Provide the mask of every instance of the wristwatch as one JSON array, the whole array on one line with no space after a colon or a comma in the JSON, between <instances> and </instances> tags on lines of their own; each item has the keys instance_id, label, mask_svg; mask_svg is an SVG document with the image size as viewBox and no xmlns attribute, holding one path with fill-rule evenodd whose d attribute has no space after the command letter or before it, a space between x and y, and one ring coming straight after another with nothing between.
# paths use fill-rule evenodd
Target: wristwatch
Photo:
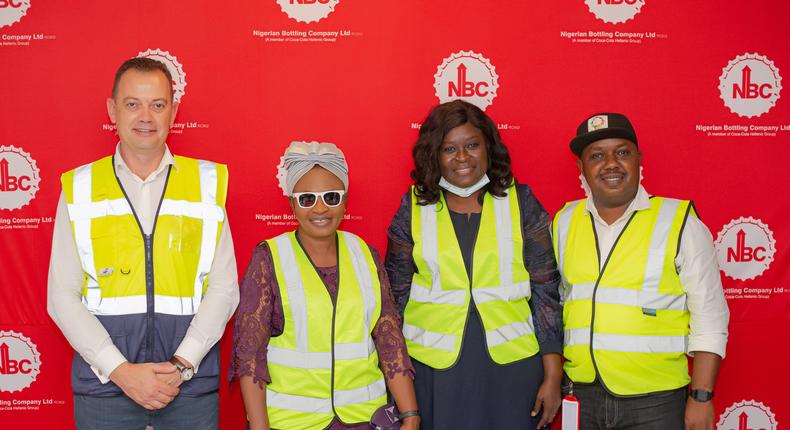
<instances>
[{"instance_id":1,"label":"wristwatch","mask_svg":"<svg viewBox=\"0 0 790 430\"><path fill-rule=\"evenodd\" d=\"M170 364L171 363L176 367L180 374L181 378L184 382L191 380L194 375L194 369L185 365L179 360L174 356L169 359Z\"/></svg>"},{"instance_id":2,"label":"wristwatch","mask_svg":"<svg viewBox=\"0 0 790 430\"><path fill-rule=\"evenodd\" d=\"M691 390L689 396L693 399L699 402L705 402L709 401L714 397L714 392L703 389L695 389Z\"/></svg>"}]
</instances>

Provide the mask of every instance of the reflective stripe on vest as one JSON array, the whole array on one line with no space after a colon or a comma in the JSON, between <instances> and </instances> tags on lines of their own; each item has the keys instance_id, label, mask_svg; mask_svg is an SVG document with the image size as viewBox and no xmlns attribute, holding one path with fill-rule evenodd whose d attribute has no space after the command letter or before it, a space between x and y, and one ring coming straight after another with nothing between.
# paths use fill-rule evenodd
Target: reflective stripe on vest
<instances>
[{"instance_id":1,"label":"reflective stripe on vest","mask_svg":"<svg viewBox=\"0 0 790 430\"><path fill-rule=\"evenodd\" d=\"M267 386L267 410L272 427L284 429L325 428L336 414L344 423L368 422L374 411L386 402L386 385L378 364L378 356L371 334L381 312L381 291L376 266L367 244L351 233L338 231L338 290L335 306L331 301L325 286L292 232L268 240L283 305L284 329L282 334L270 340L267 357L272 383Z\"/></svg>"},{"instance_id":2,"label":"reflective stripe on vest","mask_svg":"<svg viewBox=\"0 0 790 430\"><path fill-rule=\"evenodd\" d=\"M111 157L107 157L64 174L63 185L68 211L79 256L86 279L83 301L90 312L97 315L122 315L148 312L144 285L137 285L141 278L132 276L125 280L123 267L96 267L97 258L114 258L96 255L96 238L109 237L128 244L139 240L142 247L142 233L136 225L133 212L116 179ZM175 251L164 249L160 246L176 237L192 243L194 237L180 231L174 236L167 226L158 221L164 217L192 219L200 222L200 242L188 246L199 245L199 250L191 252L196 258L194 270L177 263L174 268L178 273L156 275L169 277L174 280L190 280L189 295L162 294L162 286L155 287L154 306L157 313L176 315L192 315L197 312L215 253L220 230L225 217L224 202L227 184L227 169L212 162L175 156L178 167L173 167L157 217L155 236L164 238L155 241L154 258L155 267L160 254L169 255L180 253L181 242L169 244ZM100 278L110 276L119 277L112 285L124 291L110 291L101 287ZM170 191L173 182L181 184L186 190ZM116 230L136 237L116 237ZM141 261L132 261L130 265L145 264ZM117 249L112 253L125 253L125 249ZM128 228L119 228L124 222ZM223 177L217 177L220 170ZM128 294L137 290L138 294Z\"/></svg>"},{"instance_id":3,"label":"reflective stripe on vest","mask_svg":"<svg viewBox=\"0 0 790 430\"><path fill-rule=\"evenodd\" d=\"M606 260L598 262L597 244L591 218L583 200L568 203L555 217L553 228L553 241L562 281L561 297L564 303L563 318L565 329L564 353L566 358L565 371L573 381L583 383L594 381L597 374L607 389L616 394L625 395L643 394L677 388L689 382L686 359L689 312L674 262L683 226L691 207L690 202L658 197L650 199L650 208L636 212L625 227ZM605 263L602 274L599 267Z\"/></svg>"},{"instance_id":4,"label":"reflective stripe on vest","mask_svg":"<svg viewBox=\"0 0 790 430\"><path fill-rule=\"evenodd\" d=\"M412 208L412 235L414 243L413 257L418 270L413 276L409 300L405 309L403 331L411 357L438 369L448 368L457 360L466 322L470 295L477 307L484 327L488 351L495 362L505 364L533 355L539 351L528 301L531 295L529 277L523 262L523 242L517 192L515 186L510 186L506 197L498 198L485 194L474 252L471 295L469 280L444 196L439 204L421 206L417 204L413 189L411 194Z\"/></svg>"}]
</instances>

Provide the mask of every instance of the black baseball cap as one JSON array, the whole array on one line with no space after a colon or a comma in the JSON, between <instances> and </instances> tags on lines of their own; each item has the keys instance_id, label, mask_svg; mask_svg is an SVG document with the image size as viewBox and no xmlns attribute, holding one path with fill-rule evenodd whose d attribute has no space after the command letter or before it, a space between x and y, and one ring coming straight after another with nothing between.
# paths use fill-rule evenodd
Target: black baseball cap
<instances>
[{"instance_id":1,"label":"black baseball cap","mask_svg":"<svg viewBox=\"0 0 790 430\"><path fill-rule=\"evenodd\" d=\"M570 150L580 158L585 147L596 141L609 138L622 138L632 141L638 147L637 137L633 128L626 116L618 113L598 113L589 117L582 122L577 129L576 137L570 141Z\"/></svg>"}]
</instances>

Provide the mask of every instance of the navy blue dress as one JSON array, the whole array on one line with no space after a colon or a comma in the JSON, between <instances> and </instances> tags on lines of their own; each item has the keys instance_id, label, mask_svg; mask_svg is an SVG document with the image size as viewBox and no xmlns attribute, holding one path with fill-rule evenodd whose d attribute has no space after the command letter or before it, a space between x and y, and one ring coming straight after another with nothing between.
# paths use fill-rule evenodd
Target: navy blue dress
<instances>
[{"instance_id":1,"label":"navy blue dress","mask_svg":"<svg viewBox=\"0 0 790 430\"><path fill-rule=\"evenodd\" d=\"M522 215L522 228L524 236L524 261L531 278L532 296L530 303L541 354L505 365L499 365L491 359L486 347L483 327L473 301L471 300L459 358L450 369L437 370L415 360L415 388L421 415L421 430L478 429L535 429L539 417L530 417L537 391L543 380L542 353L562 353L562 323L558 289L559 281L549 231L549 216L526 185L518 185L517 189ZM412 275L416 269L411 252L413 245L410 228L411 212L408 193L404 198L388 231L389 241L385 264L397 304L402 312L407 301ZM461 214L450 211L451 218L467 271L470 277L474 245L480 222L480 214Z\"/></svg>"}]
</instances>

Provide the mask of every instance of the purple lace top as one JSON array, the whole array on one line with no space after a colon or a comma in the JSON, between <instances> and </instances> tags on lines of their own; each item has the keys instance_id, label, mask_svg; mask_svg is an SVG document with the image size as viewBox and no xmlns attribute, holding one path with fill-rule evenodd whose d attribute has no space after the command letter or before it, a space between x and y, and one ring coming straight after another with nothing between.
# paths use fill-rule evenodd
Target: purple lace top
<instances>
[{"instance_id":1,"label":"purple lace top","mask_svg":"<svg viewBox=\"0 0 790 430\"><path fill-rule=\"evenodd\" d=\"M240 286L241 297L235 322L229 378L232 381L243 376L252 376L254 382L263 387L263 383L271 383L267 362L267 351L270 338L282 334L284 322L282 304L278 285L275 274L271 252L266 242L262 242L255 248ZM381 289L382 305L380 317L371 334L378 353L381 369L386 379L390 379L399 374L406 375L413 378L414 372L400 328L401 324L400 316L391 293L388 278L381 262L380 254L373 248L369 247L377 268ZM334 302L337 294L337 266L316 268ZM329 430L354 429L370 429L370 424L345 425L335 418Z\"/></svg>"}]
</instances>

